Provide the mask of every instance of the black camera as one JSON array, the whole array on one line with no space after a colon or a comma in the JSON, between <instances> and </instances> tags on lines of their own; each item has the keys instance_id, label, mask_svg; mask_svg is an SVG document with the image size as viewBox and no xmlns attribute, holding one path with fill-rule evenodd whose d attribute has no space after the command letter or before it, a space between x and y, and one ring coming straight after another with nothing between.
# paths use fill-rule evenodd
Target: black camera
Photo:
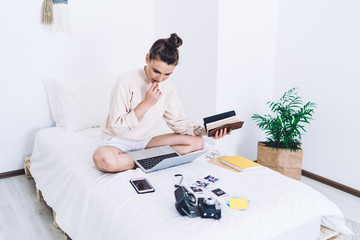
<instances>
[{"instance_id":1,"label":"black camera","mask_svg":"<svg viewBox=\"0 0 360 240\"><path fill-rule=\"evenodd\" d=\"M212 218L217 219L217 220L221 218L221 210L219 202L215 199L210 197L205 197L207 198L198 198L198 205L201 219L202 218Z\"/></svg>"},{"instance_id":2,"label":"black camera","mask_svg":"<svg viewBox=\"0 0 360 240\"><path fill-rule=\"evenodd\" d=\"M179 186L175 191L175 197L176 199L175 206L177 210L182 216L186 215L190 217L194 217L199 216L199 209L197 205L196 204L196 197L191 193L184 187L183 186Z\"/></svg>"},{"instance_id":3,"label":"black camera","mask_svg":"<svg viewBox=\"0 0 360 240\"><path fill-rule=\"evenodd\" d=\"M175 185L176 189L174 193L176 201L175 206L177 210L182 216L186 215L190 217L194 217L201 216L201 218L208 218L221 219L221 211L219 202L217 200L210 197L196 199L195 195L187 190L184 186L180 186L183 178L182 178L179 185ZM180 173L174 176L182 176Z\"/></svg>"}]
</instances>

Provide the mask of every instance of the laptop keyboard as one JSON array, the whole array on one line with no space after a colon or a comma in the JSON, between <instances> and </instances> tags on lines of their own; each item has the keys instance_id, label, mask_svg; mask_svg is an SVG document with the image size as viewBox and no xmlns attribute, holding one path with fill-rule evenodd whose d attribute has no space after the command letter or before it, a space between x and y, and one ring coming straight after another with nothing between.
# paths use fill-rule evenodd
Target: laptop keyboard
<instances>
[{"instance_id":1,"label":"laptop keyboard","mask_svg":"<svg viewBox=\"0 0 360 240\"><path fill-rule=\"evenodd\" d=\"M138 164L139 162L146 170L150 169L156 165L160 162L165 159L180 156L176 153L169 153L171 154L167 154L153 157L140 160L138 160Z\"/></svg>"}]
</instances>

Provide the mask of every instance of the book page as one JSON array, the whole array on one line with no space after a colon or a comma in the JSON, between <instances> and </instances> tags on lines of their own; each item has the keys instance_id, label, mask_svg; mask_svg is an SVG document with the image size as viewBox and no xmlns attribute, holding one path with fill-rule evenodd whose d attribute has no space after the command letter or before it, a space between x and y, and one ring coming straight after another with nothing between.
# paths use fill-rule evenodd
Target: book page
<instances>
[{"instance_id":1,"label":"book page","mask_svg":"<svg viewBox=\"0 0 360 240\"><path fill-rule=\"evenodd\" d=\"M240 121L238 117L239 116L235 116L228 118L213 122L206 124L206 127L208 131L215 128L223 126L223 125L233 123L238 122Z\"/></svg>"}]
</instances>

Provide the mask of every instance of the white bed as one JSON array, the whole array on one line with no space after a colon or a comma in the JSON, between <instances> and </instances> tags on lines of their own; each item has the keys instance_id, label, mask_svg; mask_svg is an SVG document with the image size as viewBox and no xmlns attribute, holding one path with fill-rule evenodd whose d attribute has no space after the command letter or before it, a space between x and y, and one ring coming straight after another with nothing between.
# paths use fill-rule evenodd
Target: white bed
<instances>
[{"instance_id":1,"label":"white bed","mask_svg":"<svg viewBox=\"0 0 360 240\"><path fill-rule=\"evenodd\" d=\"M31 173L46 202L56 213L57 224L73 239L122 239L126 240L149 239L275 239L317 239L321 224L342 233L352 233L345 224L344 218L340 210L323 195L302 183L283 176L265 167L248 172L236 173L206 162L203 155L192 163L148 174L144 174L140 169L132 170L116 174L104 173L95 168L92 158L100 133L99 124L105 119L110 92L115 80L107 79L45 79L52 115L57 127L45 128L37 132L31 159ZM173 176L179 172L185 176L184 182L191 185L196 179L210 174L221 179L216 184L230 195L250 199L249 209L245 211L231 210L224 203L221 207L223 216L219 220L183 217L175 210L174 184L179 180ZM157 191L139 196L129 183L129 179L145 175ZM226 199L222 198L222 202L226 203ZM161 133L155 131L154 135Z\"/></svg>"},{"instance_id":2,"label":"white bed","mask_svg":"<svg viewBox=\"0 0 360 240\"><path fill-rule=\"evenodd\" d=\"M252 171L236 173L206 162L205 156L201 156L192 163L148 174L144 173L139 169L113 174L97 171L92 161L92 157L100 132L100 128L89 128L74 132L65 131L62 127L41 129L36 135L34 148L31 160L31 173L46 202L55 211L58 225L73 239L203 239L317 239L321 224L342 233L351 233L345 223L343 215L339 209L323 195L304 184L286 177L265 167ZM221 179L216 184L231 196L243 197L251 200L247 211L232 210L222 203L222 216L220 220L182 217L175 209L174 185L178 180L173 175L178 173L184 174L184 183L190 184L199 178L210 174ZM157 191L153 193L138 195L130 184L129 179L145 175Z\"/></svg>"}]
</instances>

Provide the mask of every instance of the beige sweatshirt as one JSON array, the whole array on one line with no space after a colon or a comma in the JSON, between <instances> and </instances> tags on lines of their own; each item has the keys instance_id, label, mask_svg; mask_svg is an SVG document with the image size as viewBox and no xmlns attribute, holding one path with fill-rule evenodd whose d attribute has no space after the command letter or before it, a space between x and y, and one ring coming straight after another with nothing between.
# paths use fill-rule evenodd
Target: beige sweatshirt
<instances>
[{"instance_id":1,"label":"beige sweatshirt","mask_svg":"<svg viewBox=\"0 0 360 240\"><path fill-rule=\"evenodd\" d=\"M120 76L114 89L113 90L110 105L109 113L105 122L102 127L103 131L102 137L115 136L132 140L144 140L149 138L152 130L157 126L162 117L167 124L175 133L191 135L194 135L193 130L201 126L187 120L181 103L170 80L169 79L159 83L159 88L162 92L162 96L155 105L149 109L140 121L137 120L134 110L145 98L145 92L150 88L151 84L145 73L144 69L139 69Z\"/></svg>"}]
</instances>

